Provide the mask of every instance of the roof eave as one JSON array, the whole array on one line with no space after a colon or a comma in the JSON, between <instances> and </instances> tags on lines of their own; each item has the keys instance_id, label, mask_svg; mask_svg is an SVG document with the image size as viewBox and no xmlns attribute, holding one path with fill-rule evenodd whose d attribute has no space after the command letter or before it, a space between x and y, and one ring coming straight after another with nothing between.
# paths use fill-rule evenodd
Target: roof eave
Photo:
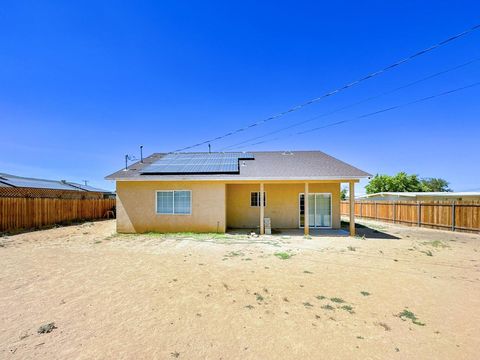
<instances>
[{"instance_id":1,"label":"roof eave","mask_svg":"<svg viewBox=\"0 0 480 360\"><path fill-rule=\"evenodd\" d=\"M177 174L177 177L165 176L166 177L156 176L149 176L121 177L107 176L104 180L123 181L267 181L272 180L276 181L280 180L293 181L291 180L306 181L342 180L347 181L347 180L358 181L362 179L370 177L370 175L360 176L330 176L314 177L310 176L302 177L236 177L221 177L201 178L197 177L193 178L189 177L179 177Z\"/></svg>"}]
</instances>

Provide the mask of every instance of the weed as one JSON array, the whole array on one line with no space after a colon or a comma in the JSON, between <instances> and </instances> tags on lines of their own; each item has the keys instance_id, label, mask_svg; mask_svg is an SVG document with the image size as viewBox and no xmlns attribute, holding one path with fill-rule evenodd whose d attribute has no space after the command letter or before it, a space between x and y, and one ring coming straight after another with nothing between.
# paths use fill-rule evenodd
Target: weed
<instances>
[{"instance_id":1,"label":"weed","mask_svg":"<svg viewBox=\"0 0 480 360\"><path fill-rule=\"evenodd\" d=\"M327 298L326 297L322 295L319 295L315 297L319 300L323 300Z\"/></svg>"},{"instance_id":2,"label":"weed","mask_svg":"<svg viewBox=\"0 0 480 360\"><path fill-rule=\"evenodd\" d=\"M157 232L151 231L153 232L147 232L142 235L153 237L165 238L178 239L191 239L200 241L211 240L227 240L246 239L247 237L243 235L235 235L220 233L205 233L187 232L169 233L165 233Z\"/></svg>"},{"instance_id":3,"label":"weed","mask_svg":"<svg viewBox=\"0 0 480 360\"><path fill-rule=\"evenodd\" d=\"M276 252L278 253L274 253L274 256L278 257L280 259L285 260L291 258L293 255L286 252Z\"/></svg>"},{"instance_id":4,"label":"weed","mask_svg":"<svg viewBox=\"0 0 480 360\"><path fill-rule=\"evenodd\" d=\"M180 353L179 353L175 351L176 352L172 352L171 355L172 357L177 358L180 356Z\"/></svg>"},{"instance_id":5,"label":"weed","mask_svg":"<svg viewBox=\"0 0 480 360\"><path fill-rule=\"evenodd\" d=\"M352 246L348 246L347 249L350 251L356 251L356 248Z\"/></svg>"},{"instance_id":6,"label":"weed","mask_svg":"<svg viewBox=\"0 0 480 360\"><path fill-rule=\"evenodd\" d=\"M343 299L335 297L334 297L330 299L332 302L337 303L344 303L345 301Z\"/></svg>"},{"instance_id":7,"label":"weed","mask_svg":"<svg viewBox=\"0 0 480 360\"><path fill-rule=\"evenodd\" d=\"M283 297L283 301L288 302L289 302L288 298L287 297Z\"/></svg>"},{"instance_id":8,"label":"weed","mask_svg":"<svg viewBox=\"0 0 480 360\"><path fill-rule=\"evenodd\" d=\"M354 312L353 307L349 305L344 305L340 308L347 311L351 314L355 313Z\"/></svg>"},{"instance_id":9,"label":"weed","mask_svg":"<svg viewBox=\"0 0 480 360\"><path fill-rule=\"evenodd\" d=\"M246 305L245 308L250 309L254 309L254 306L253 306L249 304L250 305Z\"/></svg>"},{"instance_id":10,"label":"weed","mask_svg":"<svg viewBox=\"0 0 480 360\"><path fill-rule=\"evenodd\" d=\"M255 293L256 297L256 299L259 303L260 302L264 300L264 298L261 294L257 293Z\"/></svg>"},{"instance_id":11,"label":"weed","mask_svg":"<svg viewBox=\"0 0 480 360\"><path fill-rule=\"evenodd\" d=\"M364 291L359 292L364 296L368 296L372 294L368 293L370 292Z\"/></svg>"},{"instance_id":12,"label":"weed","mask_svg":"<svg viewBox=\"0 0 480 360\"><path fill-rule=\"evenodd\" d=\"M230 252L226 255L224 256L229 257L244 256L244 254L240 252L232 251Z\"/></svg>"},{"instance_id":13,"label":"weed","mask_svg":"<svg viewBox=\"0 0 480 360\"><path fill-rule=\"evenodd\" d=\"M103 241L97 240L93 243L95 244L99 244Z\"/></svg>"},{"instance_id":14,"label":"weed","mask_svg":"<svg viewBox=\"0 0 480 360\"><path fill-rule=\"evenodd\" d=\"M335 308L329 304L327 304L320 307L323 309L328 310L335 310Z\"/></svg>"},{"instance_id":15,"label":"weed","mask_svg":"<svg viewBox=\"0 0 480 360\"><path fill-rule=\"evenodd\" d=\"M313 273L307 270L304 270L303 273L309 274L313 274Z\"/></svg>"},{"instance_id":16,"label":"weed","mask_svg":"<svg viewBox=\"0 0 480 360\"><path fill-rule=\"evenodd\" d=\"M429 245L436 248L448 248L449 246L443 242L439 240L433 240L435 241L428 242L424 242L421 244L425 245Z\"/></svg>"},{"instance_id":17,"label":"weed","mask_svg":"<svg viewBox=\"0 0 480 360\"><path fill-rule=\"evenodd\" d=\"M360 339L364 339L364 337L362 336L358 336L355 338Z\"/></svg>"},{"instance_id":18,"label":"weed","mask_svg":"<svg viewBox=\"0 0 480 360\"><path fill-rule=\"evenodd\" d=\"M397 314L398 317L404 321L406 321L406 319L410 319L415 325L424 326L425 326L425 323L420 322L414 313L406 309L404 309L401 313Z\"/></svg>"},{"instance_id":19,"label":"weed","mask_svg":"<svg viewBox=\"0 0 480 360\"><path fill-rule=\"evenodd\" d=\"M433 253L429 250L427 251L421 251L421 253L423 253L427 255L428 256L432 257L433 255Z\"/></svg>"},{"instance_id":20,"label":"weed","mask_svg":"<svg viewBox=\"0 0 480 360\"><path fill-rule=\"evenodd\" d=\"M308 302L303 302L303 305L306 307L313 307L313 305Z\"/></svg>"},{"instance_id":21,"label":"weed","mask_svg":"<svg viewBox=\"0 0 480 360\"><path fill-rule=\"evenodd\" d=\"M55 329L57 329L54 322L53 322L51 323L50 323L40 326L38 330L37 331L38 334L49 333L53 331Z\"/></svg>"}]
</instances>

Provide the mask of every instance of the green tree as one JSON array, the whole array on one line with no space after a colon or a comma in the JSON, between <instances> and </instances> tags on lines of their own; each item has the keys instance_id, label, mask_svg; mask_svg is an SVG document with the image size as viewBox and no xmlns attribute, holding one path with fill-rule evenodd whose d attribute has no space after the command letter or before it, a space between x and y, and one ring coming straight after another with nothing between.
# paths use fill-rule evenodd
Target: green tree
<instances>
[{"instance_id":1,"label":"green tree","mask_svg":"<svg viewBox=\"0 0 480 360\"><path fill-rule=\"evenodd\" d=\"M367 194L371 194L381 192L419 192L442 191L451 191L448 187L448 183L446 180L438 178L425 178L421 179L415 174L409 175L404 172L400 172L393 176L377 174L365 187Z\"/></svg>"},{"instance_id":2,"label":"green tree","mask_svg":"<svg viewBox=\"0 0 480 360\"><path fill-rule=\"evenodd\" d=\"M448 187L450 183L443 179L439 178L423 178L421 181L423 186L425 190L423 191L436 192L449 192L453 191Z\"/></svg>"},{"instance_id":3,"label":"green tree","mask_svg":"<svg viewBox=\"0 0 480 360\"><path fill-rule=\"evenodd\" d=\"M342 188L341 190L340 197L341 195L341 200L346 200L347 198L347 188Z\"/></svg>"},{"instance_id":4,"label":"green tree","mask_svg":"<svg viewBox=\"0 0 480 360\"><path fill-rule=\"evenodd\" d=\"M393 176L385 175L376 175L369 183L365 188L367 193L367 194L371 194L381 192L416 192L423 191L422 183L421 182L417 175L409 175L404 172L401 172Z\"/></svg>"}]
</instances>

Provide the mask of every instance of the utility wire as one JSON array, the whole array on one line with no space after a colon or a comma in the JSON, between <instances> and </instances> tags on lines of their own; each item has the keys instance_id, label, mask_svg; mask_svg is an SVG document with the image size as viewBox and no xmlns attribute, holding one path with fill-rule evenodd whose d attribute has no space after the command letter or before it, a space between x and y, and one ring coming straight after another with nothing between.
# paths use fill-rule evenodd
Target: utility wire
<instances>
[{"instance_id":1,"label":"utility wire","mask_svg":"<svg viewBox=\"0 0 480 360\"><path fill-rule=\"evenodd\" d=\"M412 60L418 57L434 50L458 39L480 28L480 24L478 24L456 35L450 37L438 43L391 64L377 71L371 73L359 79L349 83L341 87L289 109L267 118L238 129L232 131L214 138L200 142L196 144L175 150L174 152L179 152L187 150L219 140L247 130L265 123L301 109L305 107L357 85L362 82L377 76Z\"/></svg>"},{"instance_id":2,"label":"utility wire","mask_svg":"<svg viewBox=\"0 0 480 360\"><path fill-rule=\"evenodd\" d=\"M225 147L219 150L222 151L234 149L241 145L248 143L252 141L267 137L292 128L311 122L320 118L328 116L367 102L398 91L407 88L436 77L464 67L476 62L480 60L480 57L461 64L435 73L420 79L393 89L381 93L364 99L323 114L318 115L303 121L297 122L289 126L285 127L239 142Z\"/></svg>"},{"instance_id":3,"label":"utility wire","mask_svg":"<svg viewBox=\"0 0 480 360\"><path fill-rule=\"evenodd\" d=\"M249 145L247 146L252 146L266 143L271 141L275 141L280 139L284 137L290 137L304 134L313 132L330 127L335 126L356 120L365 118L369 117L415 104L423 102L464 90L480 85L480 81L475 83L458 88L415 100L376 111L365 114L349 119L339 121L327 124L310 129L294 133L279 137L258 142Z\"/></svg>"}]
</instances>

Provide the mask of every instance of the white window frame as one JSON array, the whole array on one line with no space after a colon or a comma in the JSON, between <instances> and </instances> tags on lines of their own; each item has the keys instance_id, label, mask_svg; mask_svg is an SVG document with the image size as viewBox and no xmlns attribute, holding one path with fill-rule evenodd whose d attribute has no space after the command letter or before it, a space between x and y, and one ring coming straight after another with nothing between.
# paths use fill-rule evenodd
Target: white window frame
<instances>
[{"instance_id":1,"label":"white window frame","mask_svg":"<svg viewBox=\"0 0 480 360\"><path fill-rule=\"evenodd\" d=\"M154 203L155 207L155 211L156 215L165 216L180 216L185 215L187 216L192 214L192 206L193 202L192 195L192 191L190 190L177 189L175 190L156 190L155 193L155 199ZM174 193L176 192L189 192L190 194L190 212L188 213L175 213L175 198ZM161 192L169 192L173 193L172 200L173 201L172 208L173 212L171 213L159 213L158 210L158 193Z\"/></svg>"},{"instance_id":2,"label":"white window frame","mask_svg":"<svg viewBox=\"0 0 480 360\"><path fill-rule=\"evenodd\" d=\"M260 207L260 191L251 191L250 194L250 200L249 198L250 203L250 207L256 208ZM258 205L252 205L252 195L253 193L257 193L258 195ZM267 205L267 194L265 190L264 192L264 207L268 206Z\"/></svg>"},{"instance_id":3,"label":"white window frame","mask_svg":"<svg viewBox=\"0 0 480 360\"><path fill-rule=\"evenodd\" d=\"M332 229L333 227L333 195L332 193L324 192L316 192L314 193L307 193L310 195L320 194L323 195L330 195L330 226L328 227L316 226L311 226L311 224L309 224L309 228L314 229ZM301 215L300 202L301 196L306 194L302 193L299 193L298 200L298 210L299 228L302 229L305 227L301 225ZM308 216L308 209L304 209L304 216ZM305 203L305 198L304 200L304 205Z\"/></svg>"}]
</instances>

